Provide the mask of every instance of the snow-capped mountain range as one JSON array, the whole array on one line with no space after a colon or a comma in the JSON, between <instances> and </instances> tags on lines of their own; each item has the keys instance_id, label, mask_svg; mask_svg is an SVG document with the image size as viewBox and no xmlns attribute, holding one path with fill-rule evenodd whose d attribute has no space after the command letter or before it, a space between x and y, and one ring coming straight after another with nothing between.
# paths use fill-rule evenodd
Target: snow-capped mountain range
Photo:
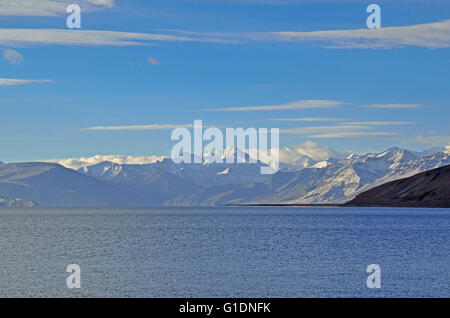
<instances>
[{"instance_id":1,"label":"snow-capped mountain range","mask_svg":"<svg viewBox=\"0 0 450 318\"><path fill-rule=\"evenodd\" d=\"M157 184L162 180L154 179L155 175L164 174L171 184L164 183L167 191L163 197L168 200L160 203L166 205L214 205L250 203L254 204L279 203L293 204L324 203L340 203L348 201L361 192L386 182L413 175L420 172L445 165L450 164L449 154L443 151L430 154L426 152L422 154L398 148L392 148L380 153L371 153L363 155L353 154L344 159L331 159L320 162L311 161L309 165L291 166L287 169L283 169L274 176L259 174L261 163L253 164L225 164L209 163L205 160L204 164L175 164L169 158L155 164L137 165L120 165L106 162L94 166L82 168L79 172L143 195L143 190L151 184L153 188L163 188ZM156 192L144 190L151 194Z\"/></svg>"},{"instance_id":2,"label":"snow-capped mountain range","mask_svg":"<svg viewBox=\"0 0 450 318\"><path fill-rule=\"evenodd\" d=\"M76 201L77 205L136 206L210 206L236 204L299 204L342 203L350 200L360 193L381 184L394 180L411 176L424 171L450 164L450 152L444 148L432 153L426 152L420 153L397 148L391 148L381 153L372 153L361 155L353 154L341 159L331 158L324 161L309 160L299 165L280 166L280 171L273 175L260 175L261 162L233 164L211 162L207 157L203 163L177 164L166 158L154 163L144 164L121 164L108 161L80 168L77 172L55 164L44 163L0 165L0 197L29 199L42 206L71 206ZM235 158L248 161L248 155L242 152L227 153Z\"/></svg>"},{"instance_id":3,"label":"snow-capped mountain range","mask_svg":"<svg viewBox=\"0 0 450 318\"><path fill-rule=\"evenodd\" d=\"M202 163L194 163L194 156L191 155L191 163L184 163L176 164L169 157L155 163L138 165L119 164L110 162L104 162L91 166L89 166L78 169L80 173L100 179L112 182L127 182L131 180L142 181L149 177L156 170L167 173L180 179L203 187L208 186L217 186L231 184L245 184L257 182L263 182L271 176L260 174L260 167L265 166L262 162L249 163L249 155L241 151L223 153L222 159L224 163L214 163L209 155L204 156ZM239 164L231 163L226 163L229 157L234 162L239 162Z\"/></svg>"},{"instance_id":4,"label":"snow-capped mountain range","mask_svg":"<svg viewBox=\"0 0 450 318\"><path fill-rule=\"evenodd\" d=\"M450 157L448 153L444 152L440 152L422 157L410 151L397 148L391 148L384 152L377 154L353 155L346 159L338 161L323 169L314 171L311 177L315 180L310 187L305 190L300 197L289 199L289 203L340 203L348 201L361 192L365 191L378 185L394 180L411 176L423 171L450 164Z\"/></svg>"},{"instance_id":5,"label":"snow-capped mountain range","mask_svg":"<svg viewBox=\"0 0 450 318\"><path fill-rule=\"evenodd\" d=\"M359 193L382 183L414 174L418 172L450 164L450 155L446 152L440 152L422 157L410 151L396 148L390 148L386 152L360 155L352 155L345 159L336 161L323 168L306 168L293 172L280 171L263 182L243 185L229 185L218 187L210 187L199 193L174 199L165 203L168 205L215 205L238 204L307 204L330 203L342 203L351 199Z\"/></svg>"}]
</instances>

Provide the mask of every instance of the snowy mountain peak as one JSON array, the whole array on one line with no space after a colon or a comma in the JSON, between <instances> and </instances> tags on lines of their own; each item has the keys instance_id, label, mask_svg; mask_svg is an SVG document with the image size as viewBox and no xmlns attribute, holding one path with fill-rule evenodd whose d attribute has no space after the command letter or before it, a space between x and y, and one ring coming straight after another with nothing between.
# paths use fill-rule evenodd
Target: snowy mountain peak
<instances>
[{"instance_id":1,"label":"snowy mountain peak","mask_svg":"<svg viewBox=\"0 0 450 318\"><path fill-rule=\"evenodd\" d=\"M328 161L325 160L325 161L318 162L311 166L313 168L324 168L328 166L329 165Z\"/></svg>"},{"instance_id":2,"label":"snowy mountain peak","mask_svg":"<svg viewBox=\"0 0 450 318\"><path fill-rule=\"evenodd\" d=\"M236 147L233 148L229 148L225 149L222 155L222 159L226 162L247 163L248 163L252 160L250 159L256 159L251 157L249 154L242 150Z\"/></svg>"},{"instance_id":3,"label":"snowy mountain peak","mask_svg":"<svg viewBox=\"0 0 450 318\"><path fill-rule=\"evenodd\" d=\"M449 154L450 154L450 142L446 147L445 145L445 150L442 152Z\"/></svg>"},{"instance_id":4,"label":"snowy mountain peak","mask_svg":"<svg viewBox=\"0 0 450 318\"><path fill-rule=\"evenodd\" d=\"M9 198L24 197L43 205L103 204L116 205L138 202L138 204L191 206L196 205L217 205L243 203L340 203L348 201L357 194L384 183L450 164L450 152L443 151L421 156L414 152L398 148L390 148L383 152L349 156L345 159L307 160L308 166L294 166L280 165L284 169L273 175L260 175L260 164L230 164L226 163L190 164L186 163L176 164L169 158L152 163L144 164L123 164L106 161L79 169L78 173L55 163L25 163L7 164L0 166L0 182L8 187L2 195ZM294 154L293 159L300 159L299 154ZM243 155L237 151L227 153Z\"/></svg>"},{"instance_id":5,"label":"snowy mountain peak","mask_svg":"<svg viewBox=\"0 0 450 318\"><path fill-rule=\"evenodd\" d=\"M166 158L163 160L152 164L132 165L121 165L116 163L104 162L91 166L79 169L78 172L103 180L118 182L121 180L134 180L145 183L155 179L155 175L159 175L162 171L187 182L201 186L217 186L231 184L245 184L265 181L271 176L267 175L260 175L260 167L264 164L260 162L254 163L218 163L205 161L199 164L193 163L184 163L176 164L170 159ZM233 152L233 154L244 154L239 152Z\"/></svg>"},{"instance_id":6,"label":"snowy mountain peak","mask_svg":"<svg viewBox=\"0 0 450 318\"><path fill-rule=\"evenodd\" d=\"M89 176L103 176L106 178L110 179L118 175L122 170L123 166L119 164L113 162L105 161L92 166L84 167L79 169L78 172L82 173Z\"/></svg>"},{"instance_id":7,"label":"snowy mountain peak","mask_svg":"<svg viewBox=\"0 0 450 318\"><path fill-rule=\"evenodd\" d=\"M318 168L322 169L327 167L334 163L339 161L339 159L331 158L330 158L327 160L321 161L314 164L309 167L312 168Z\"/></svg>"}]
</instances>

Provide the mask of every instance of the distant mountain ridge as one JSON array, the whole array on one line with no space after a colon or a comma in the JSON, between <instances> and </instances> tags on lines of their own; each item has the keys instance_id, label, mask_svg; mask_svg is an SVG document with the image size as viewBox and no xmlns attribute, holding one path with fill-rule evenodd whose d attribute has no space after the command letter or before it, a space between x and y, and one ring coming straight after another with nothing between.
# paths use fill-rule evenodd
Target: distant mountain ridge
<instances>
[{"instance_id":1,"label":"distant mountain ridge","mask_svg":"<svg viewBox=\"0 0 450 318\"><path fill-rule=\"evenodd\" d=\"M151 164L120 164L109 162L104 162L91 166L80 168L78 172L113 185L124 190L130 191L146 199L147 203L151 205L168 205L175 200L201 193L211 187L216 187L226 185L240 185L267 180L271 175L260 175L260 167L265 166L262 162L257 162L253 164L247 163L232 164L228 163L210 163L207 157L203 163L185 163L175 164L171 159L167 159ZM230 155L236 160L248 162L249 158L247 154L237 152Z\"/></svg>"},{"instance_id":2,"label":"distant mountain ridge","mask_svg":"<svg viewBox=\"0 0 450 318\"><path fill-rule=\"evenodd\" d=\"M109 184L90 177L85 176L75 171L63 167L58 164L48 163L13 163L0 166L0 196L8 198L21 198L33 201L42 206L128 206L132 205L143 206L147 204L145 200L134 194L128 193Z\"/></svg>"},{"instance_id":3,"label":"distant mountain ridge","mask_svg":"<svg viewBox=\"0 0 450 318\"><path fill-rule=\"evenodd\" d=\"M319 165L317 161L311 166L297 170L287 169L281 170L273 175L260 175L260 169L263 163L220 164L209 161L196 164L176 164L168 158L151 164L123 164L104 162L82 168L77 171L65 168L55 163L30 163L8 164L0 165L0 197L9 198L21 198L35 202L41 206L217 206L235 204L306 204L345 203L361 193L382 184L414 175L421 172L450 164L450 156L448 152L422 153L396 148L391 148L383 152L360 155L354 154L343 159L330 159ZM246 154L235 152L230 155L245 159Z\"/></svg>"},{"instance_id":4,"label":"distant mountain ridge","mask_svg":"<svg viewBox=\"0 0 450 318\"><path fill-rule=\"evenodd\" d=\"M401 179L384 184L357 195L354 199L347 203L348 206L399 206L412 207L416 206L425 207L445 207L450 208L450 165L430 170L417 174L411 177Z\"/></svg>"},{"instance_id":5,"label":"distant mountain ridge","mask_svg":"<svg viewBox=\"0 0 450 318\"><path fill-rule=\"evenodd\" d=\"M256 182L262 182L268 179L271 175L264 175L260 174L260 167L264 165L260 163L251 164L247 163L236 164L218 163L184 163L176 164L170 159L163 159L165 160L152 164L144 164L140 165L134 164L120 164L109 162L103 162L96 165L86 167L78 169L78 172L103 180L115 182L119 179L123 180L128 179L142 179L156 169L163 171L182 180L201 186L217 186L229 184L246 184Z\"/></svg>"},{"instance_id":6,"label":"distant mountain ridge","mask_svg":"<svg viewBox=\"0 0 450 318\"><path fill-rule=\"evenodd\" d=\"M107 182L111 182L118 187L131 189L141 195L157 192L159 188L165 189L165 193L157 196L161 198L157 204L173 206L208 206L234 204L300 204L343 203L348 201L359 193L383 183L414 174L450 163L449 153L439 152L421 157L419 153L397 148L391 148L383 152L360 155L353 154L342 160L332 159L321 167L304 168L296 171L283 170L273 175L260 175L258 165L246 164L174 164L169 158L155 164L137 165L122 165L106 163L80 169L80 172ZM158 171L159 175L163 171L170 175L162 187L160 180L151 176Z\"/></svg>"},{"instance_id":7,"label":"distant mountain ridge","mask_svg":"<svg viewBox=\"0 0 450 318\"><path fill-rule=\"evenodd\" d=\"M199 194L170 202L175 205L215 205L238 204L308 204L341 203L347 202L359 193L377 185L394 179L398 179L405 175L411 175L426 170L444 165L450 164L449 154L442 152L421 158L409 151L396 148L392 148L380 154L353 155L346 159L337 161L323 168L307 168L294 172L279 172L264 182L238 186L230 186L210 188Z\"/></svg>"},{"instance_id":8,"label":"distant mountain ridge","mask_svg":"<svg viewBox=\"0 0 450 318\"><path fill-rule=\"evenodd\" d=\"M201 191L202 187L194 182L184 180L176 175L168 172L162 168L162 164L136 165L122 165L109 162L105 162L96 165L80 169L79 172L87 176L95 178L104 183L113 185L117 188L125 191L129 191L145 199L147 205L157 206L164 205L166 201L170 200L175 195L189 195L193 193Z\"/></svg>"}]
</instances>

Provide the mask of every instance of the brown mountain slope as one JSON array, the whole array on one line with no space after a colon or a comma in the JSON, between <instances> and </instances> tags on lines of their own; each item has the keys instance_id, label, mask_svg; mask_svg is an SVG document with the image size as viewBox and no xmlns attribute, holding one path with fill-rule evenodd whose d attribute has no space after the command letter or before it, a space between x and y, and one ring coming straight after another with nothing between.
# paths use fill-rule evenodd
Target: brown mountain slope
<instances>
[{"instance_id":1,"label":"brown mountain slope","mask_svg":"<svg viewBox=\"0 0 450 318\"><path fill-rule=\"evenodd\" d=\"M450 165L449 165L421 173L408 178L398 180L384 184L362 193L357 196L352 200L345 204L349 206L390 206L433 207L450 207Z\"/></svg>"}]
</instances>

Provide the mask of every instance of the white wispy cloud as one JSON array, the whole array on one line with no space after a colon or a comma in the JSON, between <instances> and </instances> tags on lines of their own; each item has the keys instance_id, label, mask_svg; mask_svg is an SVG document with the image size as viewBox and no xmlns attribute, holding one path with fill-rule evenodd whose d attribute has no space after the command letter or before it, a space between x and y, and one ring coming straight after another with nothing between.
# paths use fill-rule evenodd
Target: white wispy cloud
<instances>
[{"instance_id":1,"label":"white wispy cloud","mask_svg":"<svg viewBox=\"0 0 450 318\"><path fill-rule=\"evenodd\" d=\"M353 49L362 48L387 49L396 47L415 46L430 48L450 48L450 19L438 22L397 27L386 27L375 29L332 30L299 32L295 31L271 32L254 32L232 33L210 32L196 32L184 30L164 29L159 34L122 32L116 31L71 30L57 29L20 29L6 28L0 29L0 45L7 46L36 44L49 45L53 44L64 45L110 45L114 46L149 45L153 41L159 41L172 42L176 41L191 42L229 43L233 44L264 41L265 42L327 42L324 47L331 48L344 48ZM65 1L31 1L34 5L27 9L21 5L13 6L7 6L5 1L11 1L18 5L19 1L12 0L0 0L4 2L4 6L0 6L0 15L13 15L11 11L17 11L16 15L46 15L53 15L65 7ZM107 1L98 0L98 2L107 3Z\"/></svg>"},{"instance_id":2,"label":"white wispy cloud","mask_svg":"<svg viewBox=\"0 0 450 318\"><path fill-rule=\"evenodd\" d=\"M60 159L55 159L43 160L43 162L50 162L57 163L67 168L76 170L80 168L95 165L106 161L115 163L120 164L147 164L156 163L157 161L161 161L166 157L153 155L151 156L137 156L115 155L96 155L89 157L72 158Z\"/></svg>"},{"instance_id":3,"label":"white wispy cloud","mask_svg":"<svg viewBox=\"0 0 450 318\"><path fill-rule=\"evenodd\" d=\"M295 163L302 159L306 156L316 161L320 161L327 160L332 157L335 158L342 158L343 154L340 153L330 148L331 147L322 146L312 141L306 141L299 145L293 145L279 149L279 154L280 162L287 163Z\"/></svg>"},{"instance_id":4,"label":"white wispy cloud","mask_svg":"<svg viewBox=\"0 0 450 318\"><path fill-rule=\"evenodd\" d=\"M341 102L329 100L299 100L293 102L282 104L277 105L255 106L235 107L219 108L203 109L203 111L217 112L236 111L266 111L275 110L298 109L303 109L326 108L336 107L345 104Z\"/></svg>"},{"instance_id":5,"label":"white wispy cloud","mask_svg":"<svg viewBox=\"0 0 450 318\"><path fill-rule=\"evenodd\" d=\"M147 130L167 130L179 128L194 128L194 124L152 124L150 125L138 125L116 126L97 126L85 128L87 130L106 130L113 131L128 130L132 131ZM206 127L208 126L204 126L202 127Z\"/></svg>"},{"instance_id":6,"label":"white wispy cloud","mask_svg":"<svg viewBox=\"0 0 450 318\"><path fill-rule=\"evenodd\" d=\"M372 105L364 105L359 107L368 108L389 109L405 109L416 108L420 108L423 106L419 104L374 104Z\"/></svg>"},{"instance_id":7,"label":"white wispy cloud","mask_svg":"<svg viewBox=\"0 0 450 318\"><path fill-rule=\"evenodd\" d=\"M148 59L148 63L151 65L159 65L161 64L159 60L153 57L149 57Z\"/></svg>"},{"instance_id":8,"label":"white wispy cloud","mask_svg":"<svg viewBox=\"0 0 450 318\"><path fill-rule=\"evenodd\" d=\"M342 133L330 133L311 135L307 136L310 138L319 138L317 139L324 138L362 138L379 137L394 136L398 136L399 134L398 133L386 132L344 132Z\"/></svg>"},{"instance_id":9,"label":"white wispy cloud","mask_svg":"<svg viewBox=\"0 0 450 318\"><path fill-rule=\"evenodd\" d=\"M49 83L54 81L50 79L16 79L4 78L0 78L0 86L11 86L28 84L35 83Z\"/></svg>"},{"instance_id":10,"label":"white wispy cloud","mask_svg":"<svg viewBox=\"0 0 450 318\"><path fill-rule=\"evenodd\" d=\"M367 126L349 125L336 125L334 126L322 126L306 127L286 129L280 129L280 133L289 134L296 134L301 135L314 133L332 133L353 132L371 128Z\"/></svg>"},{"instance_id":11,"label":"white wispy cloud","mask_svg":"<svg viewBox=\"0 0 450 318\"><path fill-rule=\"evenodd\" d=\"M114 0L79 0L75 1L71 0L0 0L0 16L56 16L66 14L66 9L69 4L74 3L79 4L83 11L93 11L106 8L111 9L114 5Z\"/></svg>"},{"instance_id":12,"label":"white wispy cloud","mask_svg":"<svg viewBox=\"0 0 450 318\"><path fill-rule=\"evenodd\" d=\"M3 52L3 58L9 62L11 64L19 64L22 62L23 58L21 54L18 51L10 49L8 49Z\"/></svg>"},{"instance_id":13,"label":"white wispy cloud","mask_svg":"<svg viewBox=\"0 0 450 318\"><path fill-rule=\"evenodd\" d=\"M415 124L415 122L397 121L367 121L365 122L345 122L342 124L347 125L371 125L375 126L390 125L406 125Z\"/></svg>"},{"instance_id":14,"label":"white wispy cloud","mask_svg":"<svg viewBox=\"0 0 450 318\"><path fill-rule=\"evenodd\" d=\"M377 29L358 29L336 30L304 31L305 32L291 31L236 33L221 33L195 32L184 30L167 29L163 31L179 34L184 34L194 36L212 36L218 38L225 38L243 41L295 42L325 42L324 47L336 49L359 49L363 48L380 49L387 49L400 47L413 46L429 48L446 48L450 47L450 20L443 20L443 21L405 26L384 27Z\"/></svg>"},{"instance_id":15,"label":"white wispy cloud","mask_svg":"<svg viewBox=\"0 0 450 318\"><path fill-rule=\"evenodd\" d=\"M368 1L360 0L201 0L201 1L205 2L214 3L232 3L237 5L242 4L246 5L250 4L269 5L273 6L274 5L294 5L304 3L318 2L327 3L333 3L331 2L337 3L341 2L342 3L362 3L366 4ZM393 1L391 0L378 0L377 3L383 3ZM438 3L444 0L426 0L428 2L436 2ZM425 0L405 0L411 2L420 2ZM194 2L199 2L200 0L189 0L189 1Z\"/></svg>"},{"instance_id":16,"label":"white wispy cloud","mask_svg":"<svg viewBox=\"0 0 450 318\"><path fill-rule=\"evenodd\" d=\"M440 135L419 135L410 140L408 140L404 143L409 144L417 144L431 146L441 145L446 143L450 144L450 136Z\"/></svg>"},{"instance_id":17,"label":"white wispy cloud","mask_svg":"<svg viewBox=\"0 0 450 318\"><path fill-rule=\"evenodd\" d=\"M102 6L106 8L112 8L114 5L114 0L87 0L87 2L95 5Z\"/></svg>"},{"instance_id":18,"label":"white wispy cloud","mask_svg":"<svg viewBox=\"0 0 450 318\"><path fill-rule=\"evenodd\" d=\"M227 42L231 42L226 40L213 38L198 38L165 34L137 33L113 31L85 30L51 29L27 29L5 28L0 28L0 45L13 47L17 46L38 45L60 45L83 46L132 46L153 45L157 42L216 42L220 43Z\"/></svg>"},{"instance_id":19,"label":"white wispy cloud","mask_svg":"<svg viewBox=\"0 0 450 318\"><path fill-rule=\"evenodd\" d=\"M273 118L269 120L272 121L277 121L296 122L332 122L345 121L350 119L342 118L322 118L318 117L320 118Z\"/></svg>"},{"instance_id":20,"label":"white wispy cloud","mask_svg":"<svg viewBox=\"0 0 450 318\"><path fill-rule=\"evenodd\" d=\"M275 32L270 33L283 41L325 41L333 43L329 48L346 48L350 49L357 48L381 48L385 49L390 48L408 46L415 46L431 48L446 48L450 47L450 20L446 20L438 22L397 27L384 27L377 29L334 30L307 32Z\"/></svg>"}]
</instances>

